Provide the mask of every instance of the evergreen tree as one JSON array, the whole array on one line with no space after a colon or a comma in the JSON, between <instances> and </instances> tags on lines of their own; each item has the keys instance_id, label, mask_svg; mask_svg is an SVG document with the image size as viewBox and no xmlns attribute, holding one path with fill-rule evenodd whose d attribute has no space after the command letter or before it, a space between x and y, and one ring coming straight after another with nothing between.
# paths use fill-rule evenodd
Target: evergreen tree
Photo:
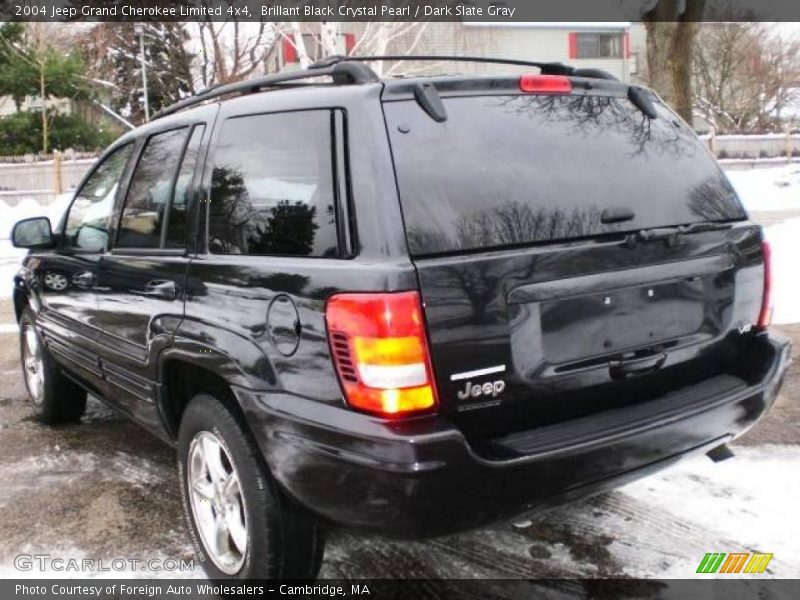
<instances>
[{"instance_id":1,"label":"evergreen tree","mask_svg":"<svg viewBox=\"0 0 800 600\"><path fill-rule=\"evenodd\" d=\"M7 23L0 26L0 95L12 96L19 111L24 96L41 96L43 86L46 98L84 98L90 93L84 79L86 68L83 58L76 49L52 46L43 31L33 36L22 23Z\"/></svg>"},{"instance_id":2,"label":"evergreen tree","mask_svg":"<svg viewBox=\"0 0 800 600\"><path fill-rule=\"evenodd\" d=\"M89 97L89 91L85 79L86 67L80 52L71 46L55 45L45 24L28 25L8 23L0 27L0 95L12 96L19 112L23 100L26 96L39 97L41 102L39 109L42 128L41 151L46 154L50 149L50 122L52 118L48 108L48 99L53 98L67 98L76 99Z\"/></svg>"},{"instance_id":3,"label":"evergreen tree","mask_svg":"<svg viewBox=\"0 0 800 600\"><path fill-rule=\"evenodd\" d=\"M89 51L96 64L94 72L95 78L111 84L111 107L136 125L145 121L145 110L140 48L140 37L132 23L101 23L90 34ZM192 90L191 64L193 56L186 49L188 34L181 23L154 22L137 24L144 30L146 71L150 114L191 94Z\"/></svg>"}]
</instances>

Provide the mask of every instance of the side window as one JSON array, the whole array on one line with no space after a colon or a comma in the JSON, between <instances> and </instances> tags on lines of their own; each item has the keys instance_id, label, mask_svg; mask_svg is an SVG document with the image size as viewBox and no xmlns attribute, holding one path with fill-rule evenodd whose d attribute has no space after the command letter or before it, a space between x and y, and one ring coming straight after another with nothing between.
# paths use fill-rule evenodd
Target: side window
<instances>
[{"instance_id":1,"label":"side window","mask_svg":"<svg viewBox=\"0 0 800 600\"><path fill-rule=\"evenodd\" d=\"M154 135L149 139L134 171L124 204L118 232L116 246L122 248L158 248L161 244L161 232L165 221L167 208L172 194L173 184L188 130L188 127Z\"/></svg>"},{"instance_id":2,"label":"side window","mask_svg":"<svg viewBox=\"0 0 800 600\"><path fill-rule=\"evenodd\" d=\"M128 144L108 155L89 177L75 198L69 210L64 233L64 243L67 248L92 252L99 252L105 249L108 241L108 226L113 211L115 197L123 171L133 149L133 144Z\"/></svg>"},{"instance_id":3,"label":"side window","mask_svg":"<svg viewBox=\"0 0 800 600\"><path fill-rule=\"evenodd\" d=\"M167 223L166 248L184 248L186 241L187 210L189 203L189 195L191 191L191 184L205 127L203 124L194 127L189 141L185 150L177 180Z\"/></svg>"},{"instance_id":4,"label":"side window","mask_svg":"<svg viewBox=\"0 0 800 600\"><path fill-rule=\"evenodd\" d=\"M225 254L311 256L338 256L334 183L334 164L332 148L332 112L327 110L298 112L229 118L223 125L214 154L209 215L209 248L212 253Z\"/></svg>"}]
</instances>

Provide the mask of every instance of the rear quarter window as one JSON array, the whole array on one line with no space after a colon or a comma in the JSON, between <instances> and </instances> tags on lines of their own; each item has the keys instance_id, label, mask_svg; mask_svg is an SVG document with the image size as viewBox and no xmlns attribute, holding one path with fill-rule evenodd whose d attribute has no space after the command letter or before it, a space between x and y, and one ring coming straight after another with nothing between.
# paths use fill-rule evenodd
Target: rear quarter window
<instances>
[{"instance_id":1,"label":"rear quarter window","mask_svg":"<svg viewBox=\"0 0 800 600\"><path fill-rule=\"evenodd\" d=\"M273 255L329 257L338 255L334 183L334 163L332 149L332 112L327 110L255 115L231 118L225 121L214 151L209 218L209 250L216 254Z\"/></svg>"},{"instance_id":2,"label":"rear quarter window","mask_svg":"<svg viewBox=\"0 0 800 600\"><path fill-rule=\"evenodd\" d=\"M470 250L571 239L636 229L711 221L737 220L747 218L731 185L714 160L689 129L660 104L658 118L650 120L625 98L598 96L513 95L444 99L448 120L442 124L434 121L413 101L388 102L385 106L410 252L415 255ZM606 208L628 207L636 216L626 223L602 224L601 215Z\"/></svg>"}]
</instances>

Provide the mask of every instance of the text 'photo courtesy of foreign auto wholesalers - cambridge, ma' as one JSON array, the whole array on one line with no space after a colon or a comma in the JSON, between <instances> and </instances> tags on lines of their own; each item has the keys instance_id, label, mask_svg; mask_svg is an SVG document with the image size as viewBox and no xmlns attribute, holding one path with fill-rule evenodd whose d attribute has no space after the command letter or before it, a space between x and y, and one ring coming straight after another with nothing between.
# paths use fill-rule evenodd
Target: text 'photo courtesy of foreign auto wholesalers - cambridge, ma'
<instances>
[{"instance_id":1,"label":"text 'photo courtesy of foreign auto wholesalers - cambridge, ma'","mask_svg":"<svg viewBox=\"0 0 800 600\"><path fill-rule=\"evenodd\" d=\"M800 330L800 5L789 0L566 0L556 3L515 0L7 0L0 5L0 596L23 599L403 598L591 599L798 598L800 587L800 374L793 357Z\"/></svg>"}]
</instances>

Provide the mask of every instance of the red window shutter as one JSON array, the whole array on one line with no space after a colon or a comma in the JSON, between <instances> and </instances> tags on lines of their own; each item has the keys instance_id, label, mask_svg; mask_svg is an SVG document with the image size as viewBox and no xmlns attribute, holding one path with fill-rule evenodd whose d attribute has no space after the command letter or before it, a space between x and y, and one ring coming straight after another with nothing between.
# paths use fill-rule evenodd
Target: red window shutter
<instances>
[{"instance_id":1,"label":"red window shutter","mask_svg":"<svg viewBox=\"0 0 800 600\"><path fill-rule=\"evenodd\" d=\"M284 64L295 63L298 61L297 56L297 52L295 47L293 43L293 36L289 36L283 40L283 60Z\"/></svg>"},{"instance_id":2,"label":"red window shutter","mask_svg":"<svg viewBox=\"0 0 800 600\"><path fill-rule=\"evenodd\" d=\"M577 33L572 32L568 34L569 46L569 58L572 59L578 58Z\"/></svg>"},{"instance_id":3,"label":"red window shutter","mask_svg":"<svg viewBox=\"0 0 800 600\"><path fill-rule=\"evenodd\" d=\"M345 41L345 54L350 55L355 47L356 42L356 38L354 33L344 33Z\"/></svg>"},{"instance_id":4,"label":"red window shutter","mask_svg":"<svg viewBox=\"0 0 800 600\"><path fill-rule=\"evenodd\" d=\"M631 58L631 54L630 35L629 31L624 31L623 43L624 57L627 59Z\"/></svg>"}]
</instances>

